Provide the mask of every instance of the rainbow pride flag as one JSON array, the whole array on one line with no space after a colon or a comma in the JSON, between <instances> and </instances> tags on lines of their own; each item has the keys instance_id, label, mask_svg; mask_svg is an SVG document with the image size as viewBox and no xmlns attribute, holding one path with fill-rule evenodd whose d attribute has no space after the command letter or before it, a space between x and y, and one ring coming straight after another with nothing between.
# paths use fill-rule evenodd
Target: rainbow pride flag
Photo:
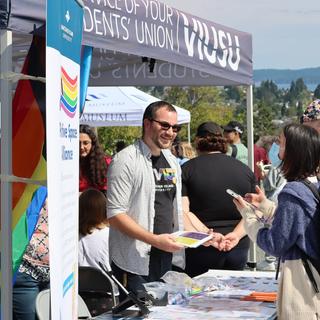
<instances>
[{"instance_id":1,"label":"rainbow pride flag","mask_svg":"<svg viewBox=\"0 0 320 320\"><path fill-rule=\"evenodd\" d=\"M13 100L12 121L12 159L13 157L12 169L15 176L27 178L34 180L46 180L46 95L45 97L46 88L45 83L39 81L29 80L19 80ZM31 184L19 183L13 183L13 206L13 219L12 223L13 245L13 272L16 272L21 262L22 257L32 235L41 209L47 196L47 188ZM38 77L45 77L45 57L46 43L45 38L35 34L23 66L21 73ZM63 68L61 68L61 92L60 107L71 116L74 116L78 97L76 90L76 84L79 79L71 79ZM92 47L83 47L81 62L81 92L80 99L84 105L86 91L88 84L92 53Z\"/></svg>"},{"instance_id":2,"label":"rainbow pride flag","mask_svg":"<svg viewBox=\"0 0 320 320\"><path fill-rule=\"evenodd\" d=\"M45 139L46 135L45 130L45 94L46 90L45 83L39 81L29 80L19 80L13 100L12 121L12 171L15 176L27 178L35 180L46 180L46 148ZM19 183L13 183L13 206L13 219L12 223L13 233L13 272L16 271L21 261L22 256L33 232L37 218L44 201L43 197L46 196L46 188L41 188L38 192L39 186L31 184ZM45 38L35 34L21 72L25 74L40 77L45 77Z\"/></svg>"}]
</instances>

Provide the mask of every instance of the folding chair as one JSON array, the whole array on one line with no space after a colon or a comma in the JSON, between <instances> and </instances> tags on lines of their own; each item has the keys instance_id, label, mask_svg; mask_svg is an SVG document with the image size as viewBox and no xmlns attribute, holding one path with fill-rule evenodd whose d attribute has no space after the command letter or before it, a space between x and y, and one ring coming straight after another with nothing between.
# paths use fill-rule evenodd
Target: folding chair
<instances>
[{"instance_id":1,"label":"folding chair","mask_svg":"<svg viewBox=\"0 0 320 320\"><path fill-rule=\"evenodd\" d=\"M36 313L39 320L49 320L50 318L50 289L46 289L38 293L36 300ZM91 315L83 299L78 294L78 318L81 319L87 319L91 318Z\"/></svg>"},{"instance_id":2,"label":"folding chair","mask_svg":"<svg viewBox=\"0 0 320 320\"><path fill-rule=\"evenodd\" d=\"M40 291L37 296L36 299L36 313L39 320L49 320L50 316L50 289L45 289L47 290Z\"/></svg>"},{"instance_id":3,"label":"folding chair","mask_svg":"<svg viewBox=\"0 0 320 320\"><path fill-rule=\"evenodd\" d=\"M117 286L112 279L105 274L99 269L93 267L87 266L79 266L79 294L84 300L92 316L96 316L111 310L118 302L118 290Z\"/></svg>"}]
</instances>

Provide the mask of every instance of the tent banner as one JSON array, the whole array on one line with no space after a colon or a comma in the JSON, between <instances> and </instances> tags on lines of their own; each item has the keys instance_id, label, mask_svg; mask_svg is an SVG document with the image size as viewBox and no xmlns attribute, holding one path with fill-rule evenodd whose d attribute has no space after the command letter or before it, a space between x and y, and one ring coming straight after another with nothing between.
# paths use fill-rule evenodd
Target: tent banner
<instances>
[{"instance_id":1,"label":"tent banner","mask_svg":"<svg viewBox=\"0 0 320 320\"><path fill-rule=\"evenodd\" d=\"M107 86L103 87L88 87L88 89L84 112L80 118L80 123L89 125L94 127L107 126L141 126L143 121L143 115L145 110L149 104L159 100L159 99L134 87L130 86L114 87L116 86ZM188 110L175 106L177 111L179 124L190 123L190 113Z\"/></svg>"},{"instance_id":2,"label":"tent banner","mask_svg":"<svg viewBox=\"0 0 320 320\"><path fill-rule=\"evenodd\" d=\"M78 212L79 178L79 137L80 63L82 28L83 10L75 0L47 0L47 17L46 76L46 99L47 149L47 172L49 231L51 307L51 319L78 319L77 305L78 279L77 273L78 265Z\"/></svg>"},{"instance_id":3,"label":"tent banner","mask_svg":"<svg viewBox=\"0 0 320 320\"><path fill-rule=\"evenodd\" d=\"M94 47L134 54L140 57L141 61L148 65L151 74L158 59L202 71L209 74L224 73L230 79L235 78L244 82L246 77L250 78L252 58L251 38L249 34L242 32L184 13L156 0L92 0L85 1L84 16L84 42Z\"/></svg>"},{"instance_id":4,"label":"tent banner","mask_svg":"<svg viewBox=\"0 0 320 320\"><path fill-rule=\"evenodd\" d=\"M128 86L132 85L139 86L150 86L151 83L160 86L172 86L176 85L183 86L204 86L208 85L219 86L245 84L239 77L231 79L225 79L225 73L213 75L212 74L165 61L157 60L151 73L149 63L142 63L141 57L131 55L118 52L110 51L103 49L94 49L94 58L92 62L89 82L90 86L113 86L116 84L119 86Z\"/></svg>"},{"instance_id":5,"label":"tent banner","mask_svg":"<svg viewBox=\"0 0 320 320\"><path fill-rule=\"evenodd\" d=\"M116 113L118 112L111 113L83 113L80 119L81 124L86 124L92 126L141 126L141 111L137 112Z\"/></svg>"},{"instance_id":6,"label":"tent banner","mask_svg":"<svg viewBox=\"0 0 320 320\"><path fill-rule=\"evenodd\" d=\"M110 70L115 70L111 82L118 85L144 85L151 79L153 84L161 85L166 83L164 75L171 81L168 85L249 85L253 83L252 74L252 37L249 33L243 32L185 13L157 0L84 0L83 39L83 44L99 49L97 60L93 59L95 67L93 74L95 80L90 82L91 85L107 85L104 81L110 79ZM5 11L4 0L0 0L0 28L2 24L9 29L25 33L31 32L45 22L45 0L10 0L10 11ZM113 52L130 55L129 60L124 64L119 64L115 61L108 60L109 54ZM129 80L138 72L140 72L135 82ZM1 13L1 3L4 8ZM4 19L9 15L11 19ZM136 65L131 68L132 62ZM146 81L142 82L144 76Z\"/></svg>"}]
</instances>

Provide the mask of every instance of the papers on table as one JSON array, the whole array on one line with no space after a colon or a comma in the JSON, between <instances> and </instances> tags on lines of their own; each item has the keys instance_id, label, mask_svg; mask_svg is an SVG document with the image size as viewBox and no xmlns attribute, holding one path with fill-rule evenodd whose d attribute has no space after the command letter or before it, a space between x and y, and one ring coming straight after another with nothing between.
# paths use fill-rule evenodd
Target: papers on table
<instances>
[{"instance_id":1,"label":"papers on table","mask_svg":"<svg viewBox=\"0 0 320 320\"><path fill-rule=\"evenodd\" d=\"M251 294L253 292L250 290L240 290L242 289L237 290L231 289L227 289L229 290L217 290L209 292L206 293L206 295L211 297L218 298L230 298L239 299L245 296L247 296Z\"/></svg>"},{"instance_id":2,"label":"papers on table","mask_svg":"<svg viewBox=\"0 0 320 320\"><path fill-rule=\"evenodd\" d=\"M221 319L225 320L244 319L251 320L255 319L260 320L264 320L275 319L276 315L276 307L275 303L266 303L254 301L244 301L239 298L242 296L249 296L253 291L264 292L273 292L277 291L277 282L274 278L274 273L269 272L236 271L214 270L210 271L196 278L207 277L212 277L226 284L226 290L217 290L196 296L192 296L187 305L170 305L163 307L152 307L147 320L198 320ZM113 319L106 316L100 316L94 319L101 320Z\"/></svg>"},{"instance_id":3,"label":"papers on table","mask_svg":"<svg viewBox=\"0 0 320 320\"><path fill-rule=\"evenodd\" d=\"M222 281L231 288L235 290L243 290L265 292L277 292L277 280L275 280L275 272L264 272L242 271L238 271L216 270L211 270L199 277L200 279L202 276L209 277L214 277L218 280Z\"/></svg>"},{"instance_id":4,"label":"papers on table","mask_svg":"<svg viewBox=\"0 0 320 320\"><path fill-rule=\"evenodd\" d=\"M196 298L192 298L188 305L186 306L173 305L165 307L158 307L153 309L149 317L150 320L162 320L166 319L175 320L197 320L220 319L264 319L266 320L275 318L275 305L267 305L260 302L250 302L233 299L217 299L201 297L200 296Z\"/></svg>"}]
</instances>

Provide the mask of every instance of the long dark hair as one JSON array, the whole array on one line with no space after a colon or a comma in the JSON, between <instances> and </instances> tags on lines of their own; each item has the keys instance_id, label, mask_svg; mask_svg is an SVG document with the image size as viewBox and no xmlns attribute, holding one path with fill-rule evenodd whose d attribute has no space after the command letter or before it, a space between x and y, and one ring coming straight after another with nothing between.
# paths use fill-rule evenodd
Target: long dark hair
<instances>
[{"instance_id":1,"label":"long dark hair","mask_svg":"<svg viewBox=\"0 0 320 320\"><path fill-rule=\"evenodd\" d=\"M106 198L102 192L98 190L93 188L89 188L82 193L79 198L79 233L83 235L91 234L93 230L98 227L102 223L107 223L106 206Z\"/></svg>"},{"instance_id":2,"label":"long dark hair","mask_svg":"<svg viewBox=\"0 0 320 320\"><path fill-rule=\"evenodd\" d=\"M107 167L105 159L105 155L98 141L98 139L94 131L90 126L86 125L80 125L80 133L87 134L90 138L92 140L90 153L84 158L80 158L80 171L82 175L87 178L91 186L101 186L106 183L106 177Z\"/></svg>"},{"instance_id":3,"label":"long dark hair","mask_svg":"<svg viewBox=\"0 0 320 320\"><path fill-rule=\"evenodd\" d=\"M310 176L316 175L319 171L320 159L320 135L314 128L299 124L290 124L283 127L283 132L285 139L285 148L284 157L282 165L282 171L285 177L289 181L295 181L302 180Z\"/></svg>"}]
</instances>

